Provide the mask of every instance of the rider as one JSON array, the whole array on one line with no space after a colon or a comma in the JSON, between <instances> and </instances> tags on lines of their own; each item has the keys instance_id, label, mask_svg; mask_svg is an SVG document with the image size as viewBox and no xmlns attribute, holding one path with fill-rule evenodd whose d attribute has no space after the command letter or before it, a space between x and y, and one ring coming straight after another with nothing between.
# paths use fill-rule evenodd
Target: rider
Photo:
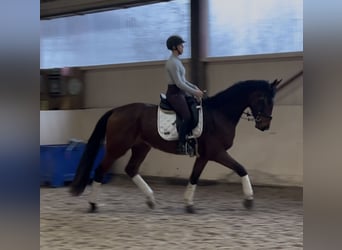
<instances>
[{"instance_id":1,"label":"rider","mask_svg":"<svg viewBox=\"0 0 342 250\"><path fill-rule=\"evenodd\" d=\"M179 139L177 147L177 153L182 154L186 153L185 142L186 144L186 136L189 132L189 126L191 122L191 115L185 96L192 95L198 98L202 98L203 92L195 85L191 83L185 79L185 69L179 57L183 52L184 45L182 44L186 42L178 35L173 35L168 38L166 42L167 48L172 51L172 53L167 61L165 66L166 68L168 80L168 86L166 94L167 100L176 112L181 118L181 123L179 129Z\"/></svg>"}]
</instances>

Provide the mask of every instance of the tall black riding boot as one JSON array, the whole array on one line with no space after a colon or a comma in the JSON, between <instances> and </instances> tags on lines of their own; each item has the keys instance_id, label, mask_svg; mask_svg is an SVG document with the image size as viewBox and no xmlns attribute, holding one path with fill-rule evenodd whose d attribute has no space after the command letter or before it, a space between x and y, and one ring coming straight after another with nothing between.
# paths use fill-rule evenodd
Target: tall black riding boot
<instances>
[{"instance_id":1,"label":"tall black riding boot","mask_svg":"<svg viewBox=\"0 0 342 250\"><path fill-rule=\"evenodd\" d=\"M178 142L176 152L177 150L177 154L186 154L186 137L187 125L183 120L179 128L179 140Z\"/></svg>"}]
</instances>

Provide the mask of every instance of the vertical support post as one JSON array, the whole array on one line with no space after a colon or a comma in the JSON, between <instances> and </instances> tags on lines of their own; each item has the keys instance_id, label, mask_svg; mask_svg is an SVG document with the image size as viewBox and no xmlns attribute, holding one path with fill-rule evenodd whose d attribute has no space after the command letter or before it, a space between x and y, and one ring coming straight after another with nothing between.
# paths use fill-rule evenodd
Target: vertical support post
<instances>
[{"instance_id":1,"label":"vertical support post","mask_svg":"<svg viewBox=\"0 0 342 250\"><path fill-rule=\"evenodd\" d=\"M208 0L190 0L191 24L191 82L195 84L201 89L203 90L207 88L206 81L206 72L205 63L203 60L207 55L208 31Z\"/></svg>"}]
</instances>

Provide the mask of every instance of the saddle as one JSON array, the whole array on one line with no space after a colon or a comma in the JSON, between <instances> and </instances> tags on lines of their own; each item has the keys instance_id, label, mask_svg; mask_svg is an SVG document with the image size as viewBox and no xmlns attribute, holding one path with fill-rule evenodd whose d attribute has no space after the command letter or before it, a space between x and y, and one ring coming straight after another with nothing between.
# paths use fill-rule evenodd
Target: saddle
<instances>
[{"instance_id":1,"label":"saddle","mask_svg":"<svg viewBox=\"0 0 342 250\"><path fill-rule=\"evenodd\" d=\"M171 106L166 99L166 95L162 93L160 96L160 103L158 109L158 131L160 136L164 139L169 141L178 139L178 133L179 127L181 120L179 116L175 112ZM197 145L197 138L201 135L203 126L203 116L201 103L200 103L193 97L187 95L186 100L191 114L192 120L189 129L191 131L187 136L187 144L195 149ZM197 154L197 148L195 153ZM194 156L191 153L190 156Z\"/></svg>"},{"instance_id":2,"label":"saddle","mask_svg":"<svg viewBox=\"0 0 342 250\"><path fill-rule=\"evenodd\" d=\"M194 97L190 96L186 96L186 101L187 103L191 114L192 120L189 130L191 129L191 130L197 126L199 119L199 110L201 107L201 105ZM161 95L160 93L160 103L159 105L162 110L168 112L175 112L171 106L168 102L166 98L166 95L162 93ZM180 118L177 114L176 117L176 124L178 125L179 124L180 120ZM178 126L177 126L177 130L178 128Z\"/></svg>"}]
</instances>

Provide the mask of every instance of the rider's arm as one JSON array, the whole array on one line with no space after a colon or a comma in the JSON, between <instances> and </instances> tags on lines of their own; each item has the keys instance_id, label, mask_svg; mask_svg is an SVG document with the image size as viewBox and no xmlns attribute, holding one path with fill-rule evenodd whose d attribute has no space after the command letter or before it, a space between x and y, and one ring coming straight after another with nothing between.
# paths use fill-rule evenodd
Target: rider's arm
<instances>
[{"instance_id":1,"label":"rider's arm","mask_svg":"<svg viewBox=\"0 0 342 250\"><path fill-rule=\"evenodd\" d=\"M198 87L195 85L185 80L184 77L181 72L181 65L179 65L176 63L170 63L167 68L168 72L169 73L172 80L179 88L191 94L196 95L196 91L198 90Z\"/></svg>"}]
</instances>

